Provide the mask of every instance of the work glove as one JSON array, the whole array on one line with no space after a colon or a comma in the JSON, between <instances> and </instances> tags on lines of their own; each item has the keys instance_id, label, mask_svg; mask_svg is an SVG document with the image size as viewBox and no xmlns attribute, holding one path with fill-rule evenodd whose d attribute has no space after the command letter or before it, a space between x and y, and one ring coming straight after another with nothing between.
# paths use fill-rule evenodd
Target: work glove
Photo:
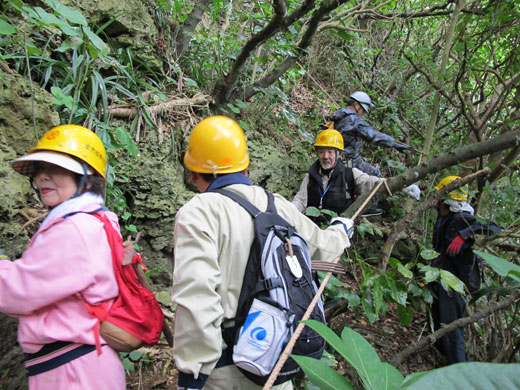
<instances>
[{"instance_id":1,"label":"work glove","mask_svg":"<svg viewBox=\"0 0 520 390\"><path fill-rule=\"evenodd\" d=\"M407 187L402 190L403 192L417 200L420 200L421 191L419 187L417 185L413 184Z\"/></svg>"},{"instance_id":2,"label":"work glove","mask_svg":"<svg viewBox=\"0 0 520 390\"><path fill-rule=\"evenodd\" d=\"M452 241L448 247L446 251L446 252L449 256L453 256L457 255L460 251L462 247L462 246L465 242L461 235L457 235Z\"/></svg>"},{"instance_id":3,"label":"work glove","mask_svg":"<svg viewBox=\"0 0 520 390\"><path fill-rule=\"evenodd\" d=\"M413 148L410 145L404 144L397 142L396 141L392 147L401 152L404 151L410 150Z\"/></svg>"},{"instance_id":4,"label":"work glove","mask_svg":"<svg viewBox=\"0 0 520 390\"><path fill-rule=\"evenodd\" d=\"M336 217L331 220L331 225L342 224L349 239L353 237L354 231L354 222L352 219L343 217Z\"/></svg>"}]
</instances>

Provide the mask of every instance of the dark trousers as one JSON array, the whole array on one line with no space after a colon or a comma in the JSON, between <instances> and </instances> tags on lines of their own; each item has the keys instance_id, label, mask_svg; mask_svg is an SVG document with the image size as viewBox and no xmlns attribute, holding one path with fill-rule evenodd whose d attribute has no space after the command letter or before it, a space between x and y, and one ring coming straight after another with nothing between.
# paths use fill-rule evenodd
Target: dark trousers
<instances>
[{"instance_id":1,"label":"dark trousers","mask_svg":"<svg viewBox=\"0 0 520 390\"><path fill-rule=\"evenodd\" d=\"M432 306L432 316L435 330L440 329L441 324L448 324L464 316L466 305L464 298L458 293L452 290L448 294L439 283L434 283L432 288L437 298L434 299ZM464 328L460 327L455 330L447 334L436 342L436 347L442 353L447 356L449 364L469 361L465 350L464 335Z\"/></svg>"}]
</instances>

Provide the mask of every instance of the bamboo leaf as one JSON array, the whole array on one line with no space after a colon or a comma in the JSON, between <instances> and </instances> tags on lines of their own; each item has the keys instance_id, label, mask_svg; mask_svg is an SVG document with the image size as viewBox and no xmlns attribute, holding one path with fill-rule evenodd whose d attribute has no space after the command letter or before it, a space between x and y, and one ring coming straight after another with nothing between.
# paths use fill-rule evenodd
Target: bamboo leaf
<instances>
[{"instance_id":1,"label":"bamboo leaf","mask_svg":"<svg viewBox=\"0 0 520 390\"><path fill-rule=\"evenodd\" d=\"M46 4L50 6L55 12L62 16L70 22L76 24L84 26L88 25L87 21L80 11L71 9L65 5L60 3L55 0L45 0Z\"/></svg>"},{"instance_id":2,"label":"bamboo leaf","mask_svg":"<svg viewBox=\"0 0 520 390\"><path fill-rule=\"evenodd\" d=\"M127 131L122 127L117 127L115 131L115 135L117 139L120 143L128 152L134 156L137 156L139 151L138 148L133 139Z\"/></svg>"}]
</instances>

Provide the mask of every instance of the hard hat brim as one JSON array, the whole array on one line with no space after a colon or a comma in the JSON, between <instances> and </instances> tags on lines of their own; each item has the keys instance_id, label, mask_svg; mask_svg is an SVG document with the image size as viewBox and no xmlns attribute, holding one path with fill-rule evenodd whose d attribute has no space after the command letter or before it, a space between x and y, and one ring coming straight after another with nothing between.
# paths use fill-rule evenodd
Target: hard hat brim
<instances>
[{"instance_id":1,"label":"hard hat brim","mask_svg":"<svg viewBox=\"0 0 520 390\"><path fill-rule=\"evenodd\" d=\"M35 172L35 162L45 162L53 164L78 174L82 175L84 172L83 165L75 159L65 154L49 151L38 151L21 157L14 160L11 164L12 168L18 173L26 176L33 177ZM94 172L87 164L87 174L91 176Z\"/></svg>"}]
</instances>

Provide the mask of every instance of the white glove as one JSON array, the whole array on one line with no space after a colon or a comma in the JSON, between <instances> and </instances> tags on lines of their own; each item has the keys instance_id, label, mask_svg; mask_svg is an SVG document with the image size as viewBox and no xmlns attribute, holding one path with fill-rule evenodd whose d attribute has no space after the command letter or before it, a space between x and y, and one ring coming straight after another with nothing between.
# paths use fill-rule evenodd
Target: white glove
<instances>
[{"instance_id":1,"label":"white glove","mask_svg":"<svg viewBox=\"0 0 520 390\"><path fill-rule=\"evenodd\" d=\"M342 224L349 238L349 239L353 237L354 231L354 222L352 219L343 217L336 217L331 220L331 225L340 224Z\"/></svg>"},{"instance_id":2,"label":"white glove","mask_svg":"<svg viewBox=\"0 0 520 390\"><path fill-rule=\"evenodd\" d=\"M413 184L407 187L402 190L403 192L416 199L416 200L420 200L421 191L419 187L417 185Z\"/></svg>"}]
</instances>

